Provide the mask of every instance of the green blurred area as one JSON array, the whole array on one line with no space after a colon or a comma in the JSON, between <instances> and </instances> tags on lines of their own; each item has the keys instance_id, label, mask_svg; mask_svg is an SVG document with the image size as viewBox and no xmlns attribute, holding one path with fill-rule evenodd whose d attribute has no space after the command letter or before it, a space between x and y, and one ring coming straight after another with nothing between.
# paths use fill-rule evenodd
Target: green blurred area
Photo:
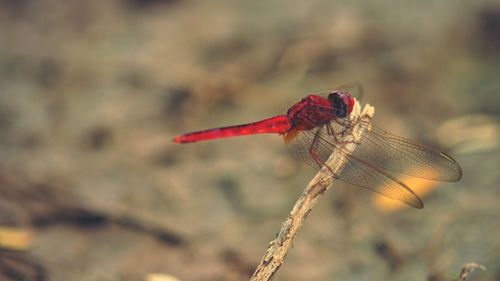
<instances>
[{"instance_id":1,"label":"green blurred area","mask_svg":"<svg viewBox=\"0 0 500 281\"><path fill-rule=\"evenodd\" d=\"M275 280L452 280L465 262L476 262L489 268L475 275L473 280L500 280L500 208L498 204L500 179L499 119L500 111L500 5L497 1L264 1L117 0L113 1L0 0L0 225L33 229L34 243L31 251L14 253L0 249L0 273L14 280L144 280L149 273L168 273L182 280L247 280L298 196L315 171L289 157L279 136L262 135L180 146L171 143L172 136L189 131L254 121L285 112L289 106L308 93L331 89L346 82L361 81L366 89L360 101L376 106L375 125L438 148L453 155L462 166L464 177L460 183L444 184L424 198L424 210L405 209L385 214L372 204L374 194L340 183L324 195L301 232Z\"/></svg>"}]
</instances>

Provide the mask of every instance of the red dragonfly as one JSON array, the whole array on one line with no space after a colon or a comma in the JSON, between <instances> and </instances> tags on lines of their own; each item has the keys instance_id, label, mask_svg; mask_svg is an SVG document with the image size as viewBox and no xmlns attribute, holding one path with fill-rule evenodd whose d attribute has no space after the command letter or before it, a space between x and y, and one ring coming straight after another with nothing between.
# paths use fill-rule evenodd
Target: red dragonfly
<instances>
[{"instance_id":1,"label":"red dragonfly","mask_svg":"<svg viewBox=\"0 0 500 281\"><path fill-rule=\"evenodd\" d=\"M342 172L333 175L334 177L354 185L366 188L419 209L424 207L421 199L404 183L396 178L398 173L426 179L451 182L460 180L462 175L461 168L453 158L444 153L402 137L384 131L365 122L359 125L367 127L352 155L348 153L339 144L345 135L354 124L349 117L356 102L350 89L340 88L324 94L310 94L290 107L285 115L279 115L252 123L217 128L193 132L178 136L172 140L176 143L190 143L215 139L266 133L276 133L282 135L285 143L291 154L300 160L316 168L320 169L332 153L346 157L348 161ZM360 85L354 85L360 90Z\"/></svg>"}]
</instances>

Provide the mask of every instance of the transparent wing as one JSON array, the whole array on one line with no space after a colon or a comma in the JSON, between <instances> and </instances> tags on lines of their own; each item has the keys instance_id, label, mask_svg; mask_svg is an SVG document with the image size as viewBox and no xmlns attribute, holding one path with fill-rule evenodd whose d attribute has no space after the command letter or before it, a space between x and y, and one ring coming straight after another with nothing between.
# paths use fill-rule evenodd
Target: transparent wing
<instances>
[{"instance_id":1,"label":"transparent wing","mask_svg":"<svg viewBox=\"0 0 500 281\"><path fill-rule=\"evenodd\" d=\"M339 127L328 127L331 125L327 124L310 130L292 131L284 135L285 144L291 153L295 157L317 169L321 168L326 161L332 154L339 159L347 157L348 161L343 170L337 174L333 174L333 176L348 183L369 189L380 194L400 201L416 208L423 208L422 202L414 192L403 183L376 167L353 155L348 155L341 147L336 144L334 134L338 131Z\"/></svg>"},{"instance_id":2,"label":"transparent wing","mask_svg":"<svg viewBox=\"0 0 500 281\"><path fill-rule=\"evenodd\" d=\"M361 143L356 149L355 155L362 158L366 162L377 166L389 171L397 172L420 178L443 181L452 182L460 180L462 176L461 168L453 158L444 153L423 145L419 144L414 141L389 133L376 127L372 126L371 130L362 136Z\"/></svg>"},{"instance_id":3,"label":"transparent wing","mask_svg":"<svg viewBox=\"0 0 500 281\"><path fill-rule=\"evenodd\" d=\"M387 132L370 124L370 130L367 129L369 124L365 122L359 125L367 128L362 138L353 155L367 163L380 169L392 172L401 173L420 178L450 182L454 182L460 180L462 176L461 168L453 158L444 153L411 140ZM353 122L358 122L357 120L351 121L347 119L337 119L332 113L332 122L327 126L337 126L336 131L354 125ZM323 131L324 138L330 140L331 137L327 136Z\"/></svg>"}]
</instances>

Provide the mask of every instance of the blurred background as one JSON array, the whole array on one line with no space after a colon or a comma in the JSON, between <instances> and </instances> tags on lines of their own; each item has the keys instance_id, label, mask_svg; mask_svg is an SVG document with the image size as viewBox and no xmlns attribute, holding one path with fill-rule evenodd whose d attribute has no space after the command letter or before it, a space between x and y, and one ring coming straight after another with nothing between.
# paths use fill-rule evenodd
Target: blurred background
<instances>
[{"instance_id":1,"label":"blurred background","mask_svg":"<svg viewBox=\"0 0 500 281\"><path fill-rule=\"evenodd\" d=\"M370 192L338 182L322 197L304 225L275 280L454 280L464 262L476 262L488 268L475 274L472 280L500 280L500 150L499 146L500 82L500 3L496 1L277 1L87 0L0 0L0 280L154 280L162 273L178 280L247 280L296 200L316 171L291 158L278 135L261 135L186 145L172 144L173 135L195 130L254 121L285 112L289 106L308 93L330 89L347 82L360 81L365 89L362 101L376 106L375 124L391 132L414 139L451 154L463 167L463 179L456 184L411 180L410 184L423 198L426 207L422 210L398 206Z\"/></svg>"}]
</instances>

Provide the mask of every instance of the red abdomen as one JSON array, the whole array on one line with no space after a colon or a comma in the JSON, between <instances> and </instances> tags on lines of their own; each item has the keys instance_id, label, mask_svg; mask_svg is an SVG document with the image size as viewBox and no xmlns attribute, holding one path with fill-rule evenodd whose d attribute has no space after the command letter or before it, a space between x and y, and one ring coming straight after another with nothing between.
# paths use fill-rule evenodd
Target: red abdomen
<instances>
[{"instance_id":1,"label":"red abdomen","mask_svg":"<svg viewBox=\"0 0 500 281\"><path fill-rule=\"evenodd\" d=\"M293 120L293 123L298 130L308 130L321 125L329 122L332 118L332 104L326 99L316 95L309 95L303 99L299 102L295 104L289 109L287 113L291 120Z\"/></svg>"},{"instance_id":2,"label":"red abdomen","mask_svg":"<svg viewBox=\"0 0 500 281\"><path fill-rule=\"evenodd\" d=\"M290 118L284 115L280 115L267 119L252 123L205 130L199 131L177 136L172 140L176 143L190 143L199 141L203 141L215 139L224 138L247 135L267 133L277 133L282 134L288 131L292 126Z\"/></svg>"}]
</instances>

